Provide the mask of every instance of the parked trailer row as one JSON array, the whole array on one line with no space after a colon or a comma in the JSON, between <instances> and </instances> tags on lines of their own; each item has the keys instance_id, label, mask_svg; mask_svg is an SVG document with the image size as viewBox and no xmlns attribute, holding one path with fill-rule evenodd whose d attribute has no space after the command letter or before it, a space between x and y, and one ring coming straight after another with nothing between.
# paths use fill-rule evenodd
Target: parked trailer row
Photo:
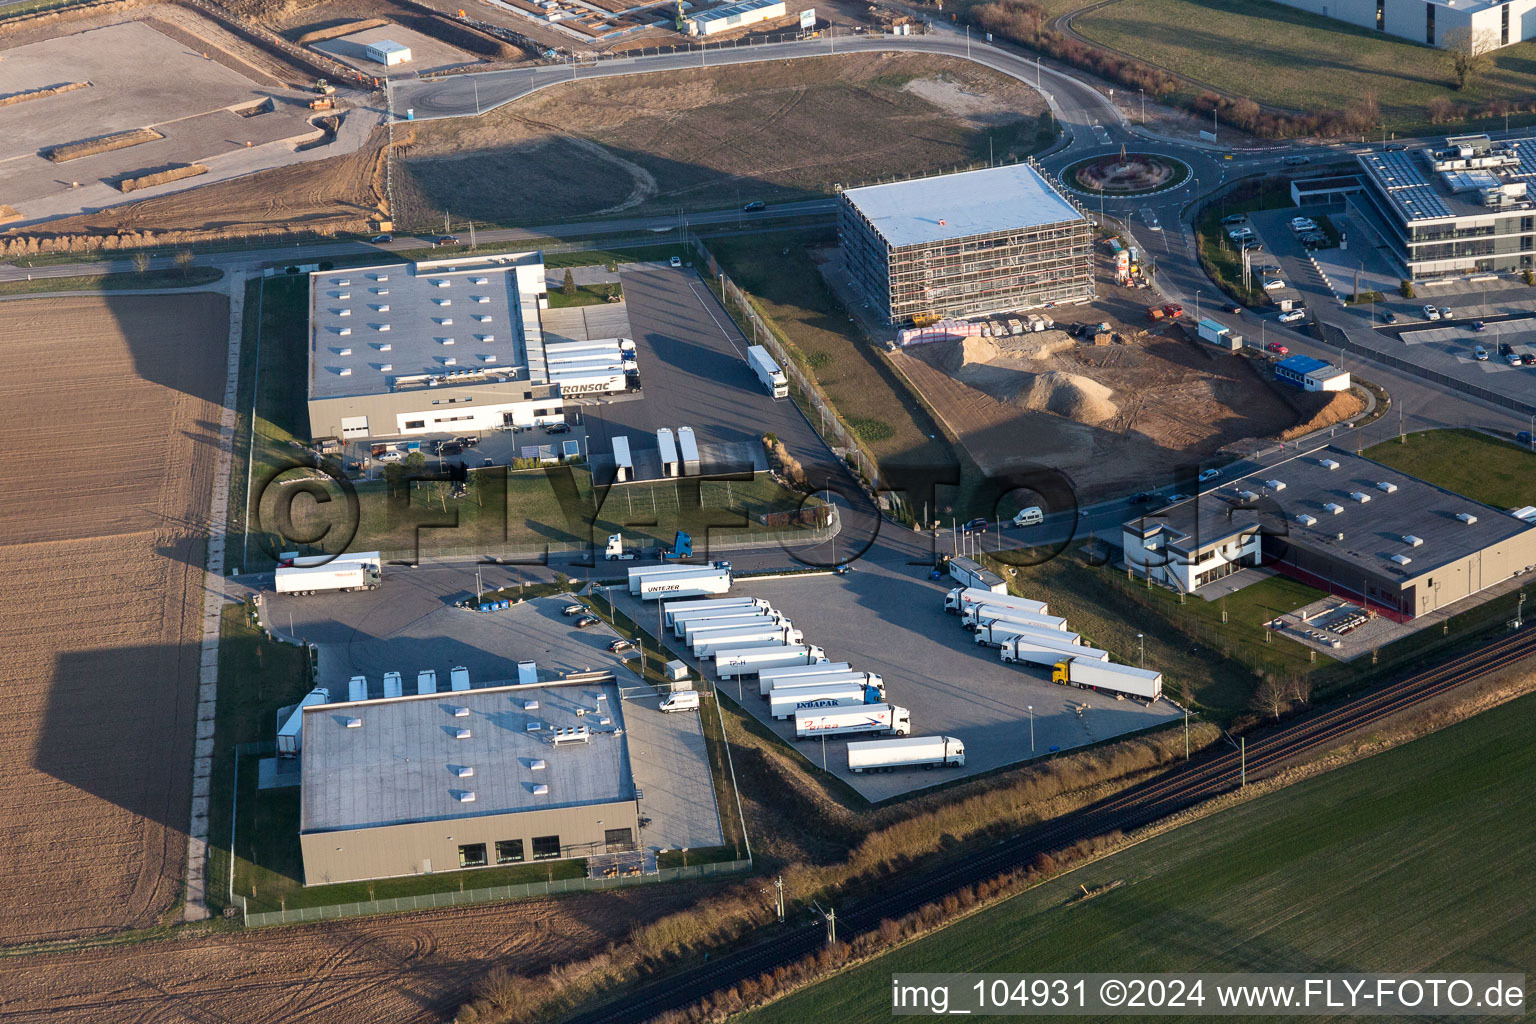
<instances>
[{"instance_id":1,"label":"parked trailer row","mask_svg":"<svg viewBox=\"0 0 1536 1024\"><path fill-rule=\"evenodd\" d=\"M1089 689L1152 700L1160 699L1163 679L1160 672L1073 656L1060 661L1053 667L1052 682L1072 685L1084 689Z\"/></svg>"},{"instance_id":2,"label":"parked trailer row","mask_svg":"<svg viewBox=\"0 0 1536 1024\"><path fill-rule=\"evenodd\" d=\"M779 681L789 682L805 676L830 675L851 672L851 666L848 662L828 663L814 665L782 667L762 670L759 675L759 680L762 687L761 693L765 697L774 684Z\"/></svg>"},{"instance_id":3,"label":"parked trailer row","mask_svg":"<svg viewBox=\"0 0 1536 1024\"><path fill-rule=\"evenodd\" d=\"M731 631L789 625L782 615L755 610L751 614L695 620L682 623L683 629L682 636L686 645L691 646L703 638Z\"/></svg>"},{"instance_id":4,"label":"parked trailer row","mask_svg":"<svg viewBox=\"0 0 1536 1024\"><path fill-rule=\"evenodd\" d=\"M962 586L951 589L945 596L944 608L947 613L963 615L972 605L981 604L1038 614L1045 614L1049 611L1046 602L982 589Z\"/></svg>"},{"instance_id":5,"label":"parked trailer row","mask_svg":"<svg viewBox=\"0 0 1536 1024\"><path fill-rule=\"evenodd\" d=\"M948 736L934 736L910 737L863 741L849 741L848 746L848 766L853 773L891 771L901 768L920 767L930 770L936 766L962 767L965 763L965 747L959 739Z\"/></svg>"},{"instance_id":6,"label":"parked trailer row","mask_svg":"<svg viewBox=\"0 0 1536 1024\"><path fill-rule=\"evenodd\" d=\"M1046 628L1040 628L1009 620L988 620L977 627L973 637L976 643L997 647L1013 636L1035 636L1044 638L1053 643L1063 643L1074 646L1082 642L1079 634Z\"/></svg>"},{"instance_id":7,"label":"parked trailer row","mask_svg":"<svg viewBox=\"0 0 1536 1024\"><path fill-rule=\"evenodd\" d=\"M794 665L808 665L826 661L824 650L816 645L802 645L764 647L735 651L715 657L716 676L723 679L754 675L764 668Z\"/></svg>"},{"instance_id":8,"label":"parked trailer row","mask_svg":"<svg viewBox=\"0 0 1536 1024\"><path fill-rule=\"evenodd\" d=\"M962 628L973 629L980 623L992 620L1003 620L1016 622L1027 627L1063 631L1067 630L1067 620L1063 617L1044 614L990 604L976 604L967 609L961 620Z\"/></svg>"},{"instance_id":9,"label":"parked trailer row","mask_svg":"<svg viewBox=\"0 0 1536 1024\"><path fill-rule=\"evenodd\" d=\"M768 628L733 631L718 635L712 634L701 638L692 649L695 658L710 659L724 652L777 645L788 646L801 644L803 640L802 632L789 625Z\"/></svg>"},{"instance_id":10,"label":"parked trailer row","mask_svg":"<svg viewBox=\"0 0 1536 1024\"><path fill-rule=\"evenodd\" d=\"M757 614L772 610L767 600L743 598L720 598L714 599L676 600L664 602L663 609L665 626L673 630L675 636L681 637L684 631L682 624L698 619Z\"/></svg>"},{"instance_id":11,"label":"parked trailer row","mask_svg":"<svg viewBox=\"0 0 1536 1024\"><path fill-rule=\"evenodd\" d=\"M862 685L875 687L884 699L885 688L882 675L874 673L844 669L787 678L763 678L767 673L759 674L760 695L766 700L772 692L833 683L857 682Z\"/></svg>"}]
</instances>

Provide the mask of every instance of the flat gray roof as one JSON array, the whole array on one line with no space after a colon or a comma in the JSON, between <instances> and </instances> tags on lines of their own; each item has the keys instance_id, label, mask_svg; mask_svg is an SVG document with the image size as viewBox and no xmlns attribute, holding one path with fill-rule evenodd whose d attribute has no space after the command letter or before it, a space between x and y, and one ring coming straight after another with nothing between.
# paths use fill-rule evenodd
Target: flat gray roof
<instances>
[{"instance_id":1,"label":"flat gray roof","mask_svg":"<svg viewBox=\"0 0 1536 1024\"><path fill-rule=\"evenodd\" d=\"M430 695L317 706L305 711L302 750L301 832L317 832L472 817L611 802L634 798L634 786L615 685L549 683L525 686L507 685ZM553 743L554 730L586 725L593 732L588 742ZM476 794L473 803L459 800L465 791ZM524 701L538 701L538 709L525 710ZM459 767L473 768L473 775L460 777ZM535 794L538 784L548 785L548 794ZM469 738L457 739L458 729L469 729ZM353 717L362 721L358 728L347 727ZM467 716L454 715L460 706L469 710Z\"/></svg>"},{"instance_id":2,"label":"flat gray roof","mask_svg":"<svg viewBox=\"0 0 1536 1024\"><path fill-rule=\"evenodd\" d=\"M1385 151L1360 154L1356 159L1377 191L1386 197L1399 217L1406 223L1464 217L1492 218L1523 215L1519 208L1497 208L1484 206L1475 190L1452 191L1447 178L1468 184L1486 176L1493 185L1502 181L1523 182L1536 186L1536 134L1498 139L1498 144L1514 154L1519 162L1492 175L1478 168L1439 172L1434 170L1429 154L1437 148L1446 149L1455 137L1450 137L1442 143L1400 151Z\"/></svg>"},{"instance_id":3,"label":"flat gray roof","mask_svg":"<svg viewBox=\"0 0 1536 1024\"><path fill-rule=\"evenodd\" d=\"M845 190L843 196L893 248L974 236L996 231L1083 220L1083 215L1030 165L1022 163Z\"/></svg>"},{"instance_id":4,"label":"flat gray roof","mask_svg":"<svg viewBox=\"0 0 1536 1024\"><path fill-rule=\"evenodd\" d=\"M1409 580L1536 527L1499 510L1339 448L1323 447L1243 477L1220 483L1196 497L1158 511L1166 528L1186 538L1178 547L1193 546L1196 536L1202 547L1260 524L1289 543L1342 560L1377 574ZM1404 535L1417 537L1424 543L1414 547L1403 540ZM1405 567L1391 560L1396 554L1412 559ZM1471 525L1456 518L1463 512L1477 517ZM1243 490L1259 497L1252 503L1238 497ZM1357 492L1371 499L1363 504L1351 496ZM1302 514L1315 518L1311 525L1297 520ZM1277 480L1286 486L1278 491L1267 482ZM1381 489L1379 482L1395 486L1395 492ZM1341 508L1337 514L1324 508L1329 503ZM1323 465L1325 459L1339 464L1335 470Z\"/></svg>"},{"instance_id":5,"label":"flat gray roof","mask_svg":"<svg viewBox=\"0 0 1536 1024\"><path fill-rule=\"evenodd\" d=\"M515 268L543 262L540 253L522 253L480 259L392 264L317 272L310 275L310 399L357 397L390 393L397 378L424 375L446 375L469 370L506 370L501 380L529 380L524 304L519 299Z\"/></svg>"}]
</instances>

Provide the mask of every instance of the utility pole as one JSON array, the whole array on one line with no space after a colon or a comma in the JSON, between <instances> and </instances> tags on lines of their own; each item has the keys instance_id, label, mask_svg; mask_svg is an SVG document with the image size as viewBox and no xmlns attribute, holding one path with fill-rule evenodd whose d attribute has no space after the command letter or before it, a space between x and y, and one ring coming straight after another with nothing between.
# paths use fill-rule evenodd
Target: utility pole
<instances>
[{"instance_id":1,"label":"utility pole","mask_svg":"<svg viewBox=\"0 0 1536 1024\"><path fill-rule=\"evenodd\" d=\"M776 900L776 907L778 920L781 925L785 921L785 913L782 876L777 876L775 880Z\"/></svg>"},{"instance_id":2,"label":"utility pole","mask_svg":"<svg viewBox=\"0 0 1536 1024\"><path fill-rule=\"evenodd\" d=\"M1246 737L1240 737L1240 788L1246 788Z\"/></svg>"},{"instance_id":3,"label":"utility pole","mask_svg":"<svg viewBox=\"0 0 1536 1024\"><path fill-rule=\"evenodd\" d=\"M1188 724L1188 710L1186 706L1184 710L1184 735L1186 762L1190 759L1189 737Z\"/></svg>"}]
</instances>

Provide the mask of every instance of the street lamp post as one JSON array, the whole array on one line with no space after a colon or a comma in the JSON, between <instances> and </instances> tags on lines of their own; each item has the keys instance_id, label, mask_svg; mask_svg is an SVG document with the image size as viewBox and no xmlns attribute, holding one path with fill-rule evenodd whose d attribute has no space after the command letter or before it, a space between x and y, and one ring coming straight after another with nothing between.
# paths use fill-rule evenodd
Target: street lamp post
<instances>
[{"instance_id":1,"label":"street lamp post","mask_svg":"<svg viewBox=\"0 0 1536 1024\"><path fill-rule=\"evenodd\" d=\"M1137 635L1139 650L1139 667L1144 668L1144 634L1139 632Z\"/></svg>"},{"instance_id":2,"label":"street lamp post","mask_svg":"<svg viewBox=\"0 0 1536 1024\"><path fill-rule=\"evenodd\" d=\"M1035 749L1035 743L1033 726L1032 705L1027 705L1027 709L1029 721L1030 733L1030 742L1031 752L1033 753Z\"/></svg>"},{"instance_id":3,"label":"street lamp post","mask_svg":"<svg viewBox=\"0 0 1536 1024\"><path fill-rule=\"evenodd\" d=\"M1198 324L1201 318L1199 300L1200 300L1201 290L1196 289L1194 300L1195 308L1195 318L1198 326Z\"/></svg>"},{"instance_id":4,"label":"street lamp post","mask_svg":"<svg viewBox=\"0 0 1536 1024\"><path fill-rule=\"evenodd\" d=\"M1144 89L1139 88L1138 91L1141 101L1141 123L1144 128L1146 123L1145 106L1145 98Z\"/></svg>"}]
</instances>

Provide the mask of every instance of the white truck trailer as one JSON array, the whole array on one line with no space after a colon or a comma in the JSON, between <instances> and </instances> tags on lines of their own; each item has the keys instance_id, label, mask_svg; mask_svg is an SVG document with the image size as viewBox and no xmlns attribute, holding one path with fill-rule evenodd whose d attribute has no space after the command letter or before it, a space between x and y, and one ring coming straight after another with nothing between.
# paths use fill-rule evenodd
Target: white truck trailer
<instances>
[{"instance_id":1,"label":"white truck trailer","mask_svg":"<svg viewBox=\"0 0 1536 1024\"><path fill-rule=\"evenodd\" d=\"M1052 674L1053 682L1072 685L1082 689L1090 689L1154 701L1161 697L1162 674L1156 671L1074 657L1057 662Z\"/></svg>"},{"instance_id":2,"label":"white truck trailer","mask_svg":"<svg viewBox=\"0 0 1536 1024\"><path fill-rule=\"evenodd\" d=\"M838 736L864 733L906 735L910 732L910 712L905 708L887 704L869 705L797 712L794 718L796 739L805 739L817 736Z\"/></svg>"},{"instance_id":3,"label":"white truck trailer","mask_svg":"<svg viewBox=\"0 0 1536 1024\"><path fill-rule=\"evenodd\" d=\"M1046 602L969 587L957 587L950 590L945 597L944 608L947 613L963 615L972 605L982 603L1037 614L1045 614L1049 611Z\"/></svg>"},{"instance_id":4,"label":"white truck trailer","mask_svg":"<svg viewBox=\"0 0 1536 1024\"><path fill-rule=\"evenodd\" d=\"M725 679L754 675L764 668L798 665L809 665L826 661L824 651L816 645L769 646L733 651L726 655L716 656L715 668L718 678Z\"/></svg>"},{"instance_id":5,"label":"white truck trailer","mask_svg":"<svg viewBox=\"0 0 1536 1024\"><path fill-rule=\"evenodd\" d=\"M694 658L709 659L724 651L771 646L777 644L785 646L801 644L803 640L802 632L790 626L782 625L701 636L692 647Z\"/></svg>"},{"instance_id":6,"label":"white truck trailer","mask_svg":"<svg viewBox=\"0 0 1536 1024\"><path fill-rule=\"evenodd\" d=\"M762 598L728 597L699 599L671 600L663 603L662 608L665 626L673 627L678 617L689 618L697 617L694 613L717 614L725 614L734 609L751 609L770 610L770 603Z\"/></svg>"},{"instance_id":7,"label":"white truck trailer","mask_svg":"<svg viewBox=\"0 0 1536 1024\"><path fill-rule=\"evenodd\" d=\"M627 436L617 435L612 438L612 447L615 464L615 483L623 483L632 479L634 472L634 466Z\"/></svg>"},{"instance_id":8,"label":"white truck trailer","mask_svg":"<svg viewBox=\"0 0 1536 1024\"><path fill-rule=\"evenodd\" d=\"M848 742L848 767L853 773L872 772L890 772L899 768L920 767L930 770L937 766L960 767L965 765L965 747L959 739L948 736L924 736Z\"/></svg>"},{"instance_id":9,"label":"white truck trailer","mask_svg":"<svg viewBox=\"0 0 1536 1024\"><path fill-rule=\"evenodd\" d=\"M1000 647L1000 658L1005 663L1021 662L1031 664L1053 666L1066 657L1081 658L1103 662L1109 662L1108 652L1085 646L1067 645L1036 637L1017 636L1005 641Z\"/></svg>"},{"instance_id":10,"label":"white truck trailer","mask_svg":"<svg viewBox=\"0 0 1536 1024\"><path fill-rule=\"evenodd\" d=\"M763 386L775 399L787 397L787 378L780 367L764 347L755 345L748 348L747 357L749 365Z\"/></svg>"},{"instance_id":11,"label":"white truck trailer","mask_svg":"<svg viewBox=\"0 0 1536 1024\"><path fill-rule=\"evenodd\" d=\"M964 587L985 590L999 594L1007 594L1006 582L999 576L986 569L977 561L961 556L956 556L949 559L948 568L950 576Z\"/></svg>"},{"instance_id":12,"label":"white truck trailer","mask_svg":"<svg viewBox=\"0 0 1536 1024\"><path fill-rule=\"evenodd\" d=\"M1075 646L1082 642L1079 634L1034 626L1008 619L989 619L980 624L974 632L974 639L976 643L999 648L1005 641L1014 636L1036 637L1056 643L1062 643Z\"/></svg>"},{"instance_id":13,"label":"white truck trailer","mask_svg":"<svg viewBox=\"0 0 1536 1024\"><path fill-rule=\"evenodd\" d=\"M632 573L629 579L630 593L642 600L648 600L727 593L732 583L732 575L729 569L706 566L697 566L679 570L675 568L636 575Z\"/></svg>"},{"instance_id":14,"label":"white truck trailer","mask_svg":"<svg viewBox=\"0 0 1536 1024\"><path fill-rule=\"evenodd\" d=\"M994 621L1012 622L1027 628L1066 632L1068 623L1064 617L1038 614L1014 609L1000 608L989 605L975 605L962 616L962 627L971 631L981 624Z\"/></svg>"},{"instance_id":15,"label":"white truck trailer","mask_svg":"<svg viewBox=\"0 0 1536 1024\"><path fill-rule=\"evenodd\" d=\"M275 591L280 594L307 595L325 592L344 592L376 589L383 580L380 563L333 561L325 565L308 567L294 566L277 568L274 575Z\"/></svg>"},{"instance_id":16,"label":"white truck trailer","mask_svg":"<svg viewBox=\"0 0 1536 1024\"><path fill-rule=\"evenodd\" d=\"M795 666L762 670L758 677L763 686L762 694L765 696L775 682L782 681L789 682L804 676L830 675L851 672L851 665L845 662L829 663L806 666Z\"/></svg>"},{"instance_id":17,"label":"white truck trailer","mask_svg":"<svg viewBox=\"0 0 1536 1024\"><path fill-rule=\"evenodd\" d=\"M848 683L785 690L777 690L770 694L769 709L771 717L778 720L791 718L797 711L848 706L859 706L884 703L876 688Z\"/></svg>"},{"instance_id":18,"label":"white truck trailer","mask_svg":"<svg viewBox=\"0 0 1536 1024\"><path fill-rule=\"evenodd\" d=\"M821 686L855 684L865 687L872 688L878 692L881 700L885 700L885 689L882 676L872 673L851 671L818 676L800 677L785 681L780 681L766 688L762 687L760 675L760 694L766 701L775 693L794 691Z\"/></svg>"},{"instance_id":19,"label":"white truck trailer","mask_svg":"<svg viewBox=\"0 0 1536 1024\"><path fill-rule=\"evenodd\" d=\"M669 428L661 428L656 432L663 476L676 477L680 475L680 463L673 431Z\"/></svg>"},{"instance_id":20,"label":"white truck trailer","mask_svg":"<svg viewBox=\"0 0 1536 1024\"><path fill-rule=\"evenodd\" d=\"M329 689L322 687L316 687L307 694L279 726L277 733L277 752L279 756L295 757L301 752L303 716L305 708L330 703Z\"/></svg>"},{"instance_id":21,"label":"white truck trailer","mask_svg":"<svg viewBox=\"0 0 1536 1024\"><path fill-rule=\"evenodd\" d=\"M777 626L790 624L780 615L753 609L750 614L691 620L679 623L675 633L680 629L682 638L690 647L700 637L716 632L766 626Z\"/></svg>"},{"instance_id":22,"label":"white truck trailer","mask_svg":"<svg viewBox=\"0 0 1536 1024\"><path fill-rule=\"evenodd\" d=\"M278 561L279 567L313 567L342 562L382 565L381 553L377 551L349 553L338 555L303 555L295 551L280 553Z\"/></svg>"},{"instance_id":23,"label":"white truck trailer","mask_svg":"<svg viewBox=\"0 0 1536 1024\"><path fill-rule=\"evenodd\" d=\"M677 435L677 441L680 457L682 474L686 476L698 476L701 471L701 460L695 432L691 427L683 426L678 428Z\"/></svg>"}]
</instances>

